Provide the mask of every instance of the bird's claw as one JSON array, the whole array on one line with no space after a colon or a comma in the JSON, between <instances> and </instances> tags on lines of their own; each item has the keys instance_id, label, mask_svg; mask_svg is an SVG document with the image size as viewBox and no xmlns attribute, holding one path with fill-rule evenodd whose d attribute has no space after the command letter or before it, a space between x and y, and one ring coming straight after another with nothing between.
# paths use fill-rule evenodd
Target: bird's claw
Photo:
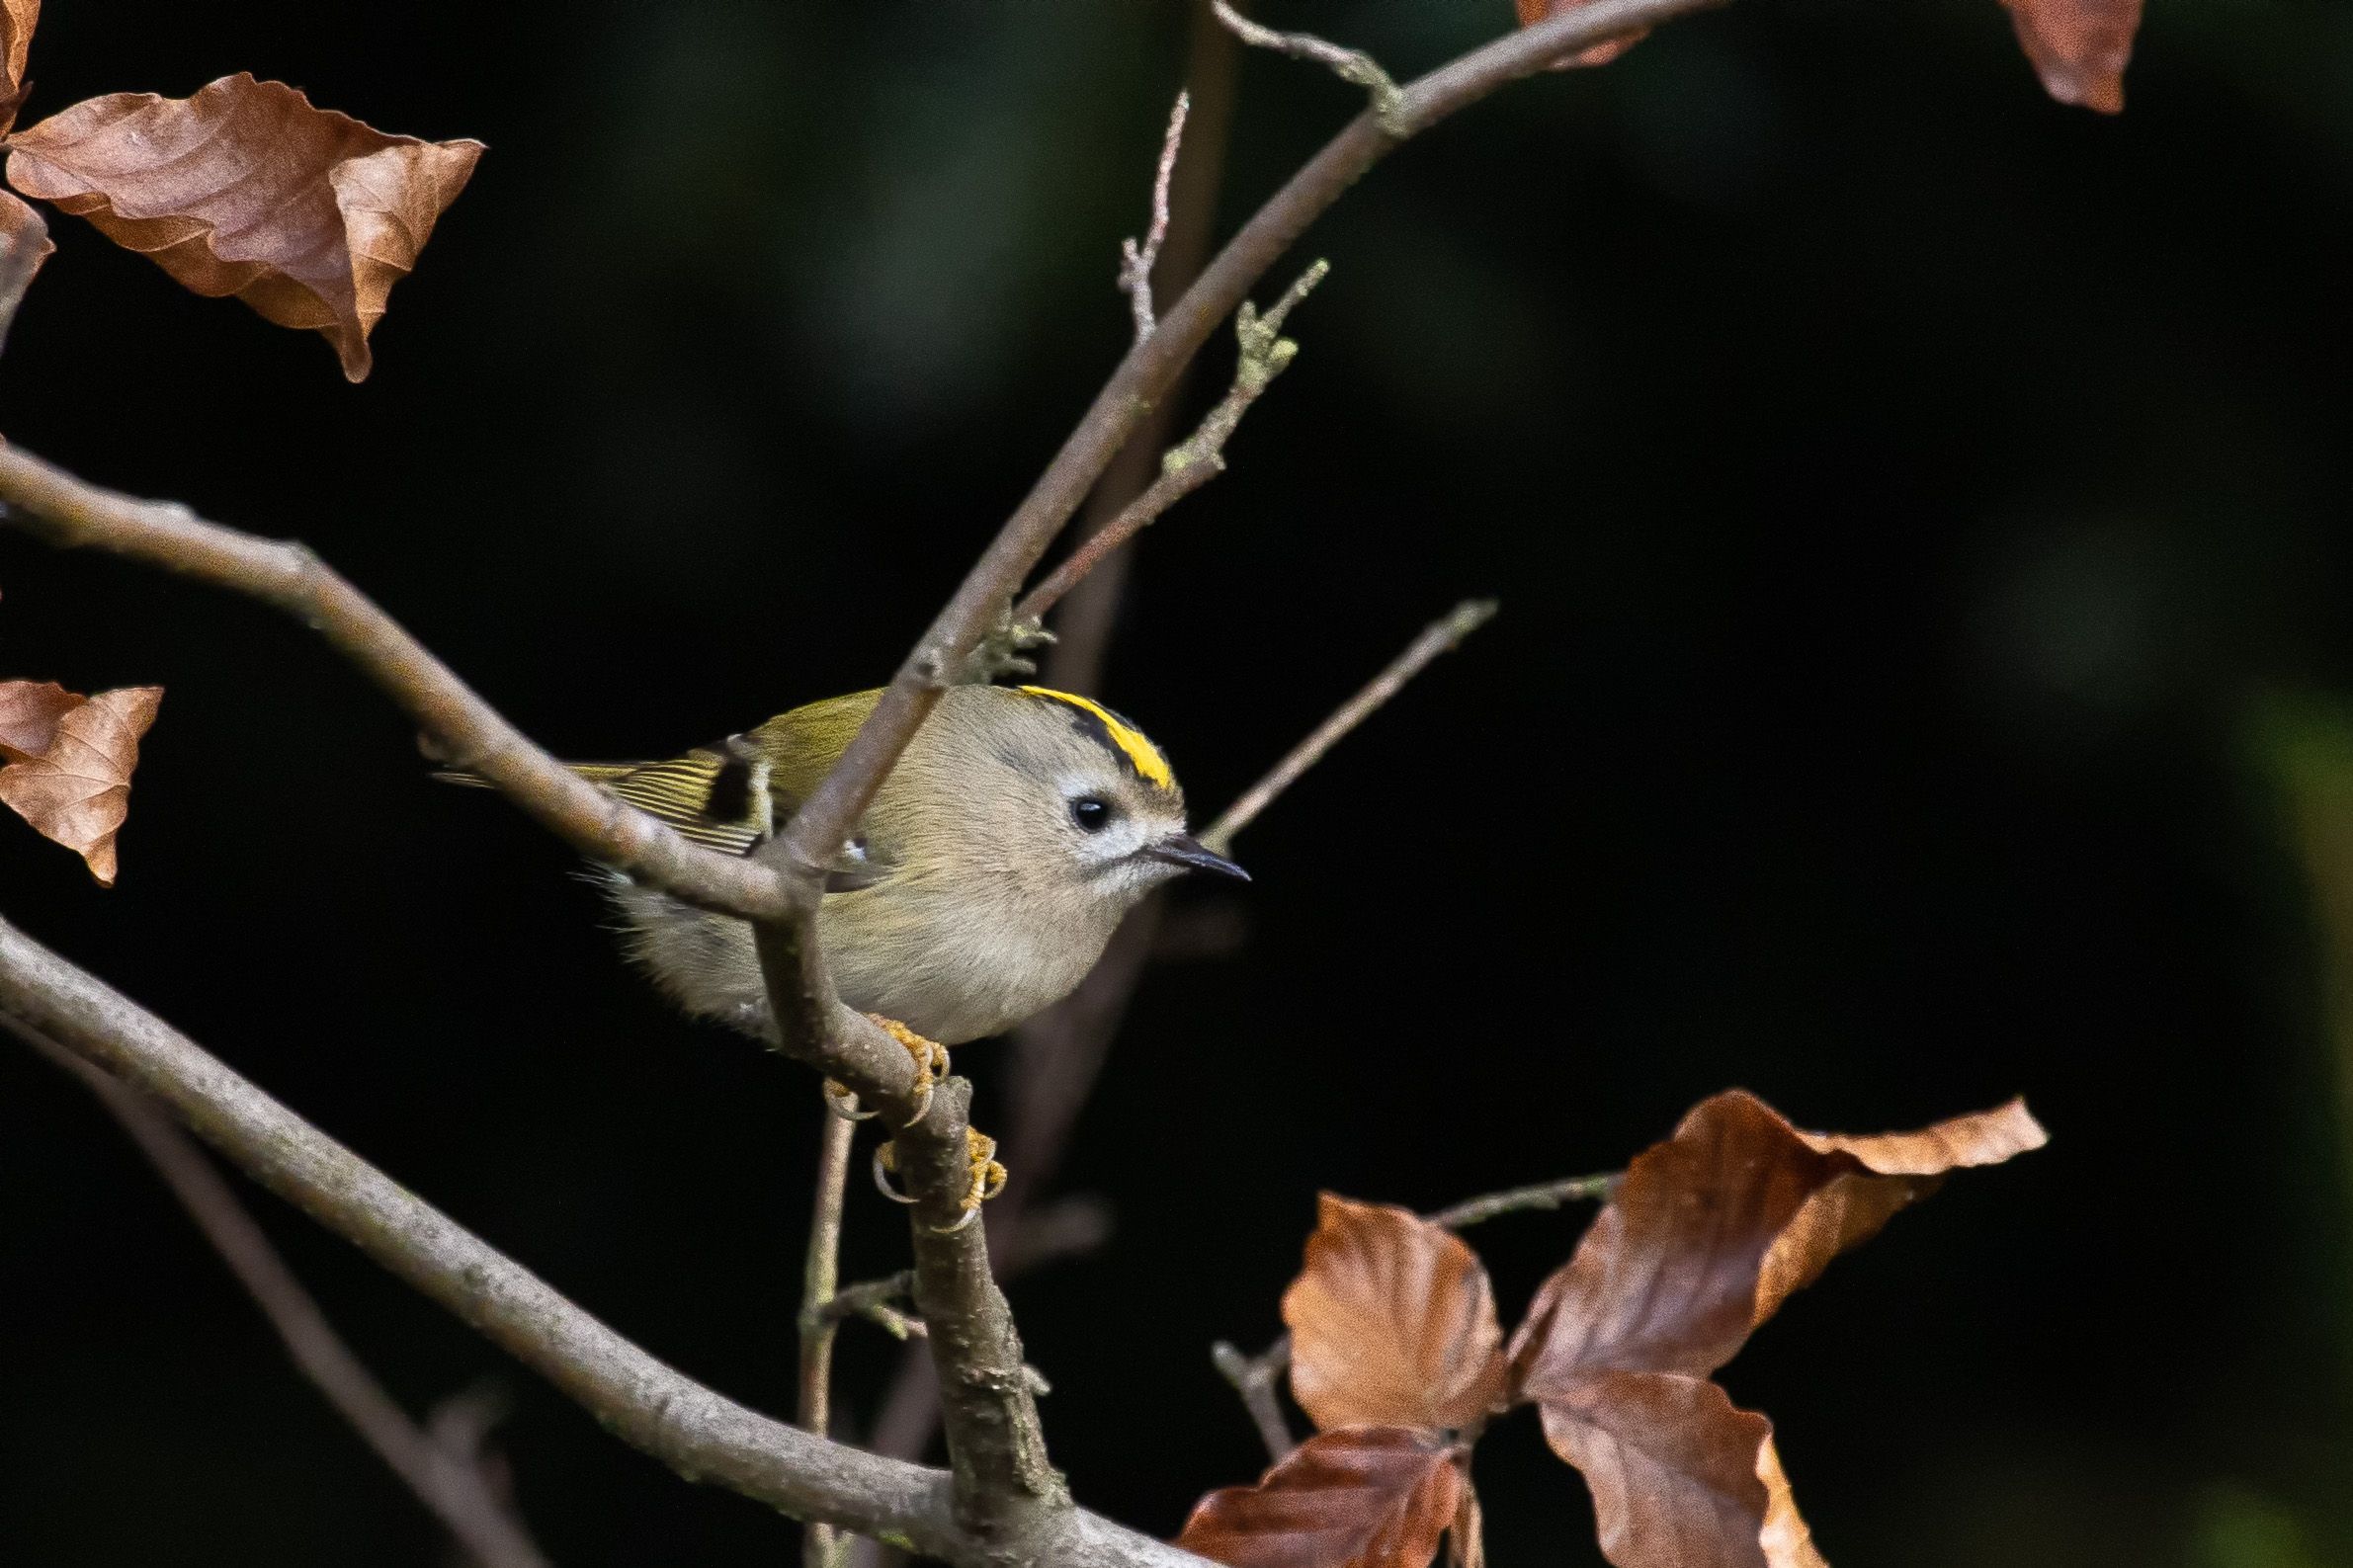
<instances>
[{"instance_id":1,"label":"bird's claw","mask_svg":"<svg viewBox=\"0 0 2353 1568\"><path fill-rule=\"evenodd\" d=\"M948 1226L932 1228L939 1234L955 1234L970 1224L984 1202L1000 1195L1009 1178L1005 1167L994 1158L997 1145L993 1138L967 1126L966 1143L969 1184L960 1202L961 1216ZM894 1187L889 1180L897 1165L894 1144L886 1142L875 1150L872 1168L877 1187L888 1199L910 1205L917 1200Z\"/></svg>"},{"instance_id":2,"label":"bird's claw","mask_svg":"<svg viewBox=\"0 0 2353 1568\"><path fill-rule=\"evenodd\" d=\"M857 1095L846 1086L835 1080L825 1079L821 1085L829 1109L837 1117L854 1122L874 1118L879 1113L861 1109Z\"/></svg>"},{"instance_id":3,"label":"bird's claw","mask_svg":"<svg viewBox=\"0 0 2353 1568\"><path fill-rule=\"evenodd\" d=\"M950 1055L944 1046L916 1032L900 1022L876 1014L867 1014L869 1020L899 1043L909 1054L915 1065L913 1092L915 1107L904 1124L911 1126L921 1121L928 1112L934 1087L949 1075Z\"/></svg>"}]
</instances>

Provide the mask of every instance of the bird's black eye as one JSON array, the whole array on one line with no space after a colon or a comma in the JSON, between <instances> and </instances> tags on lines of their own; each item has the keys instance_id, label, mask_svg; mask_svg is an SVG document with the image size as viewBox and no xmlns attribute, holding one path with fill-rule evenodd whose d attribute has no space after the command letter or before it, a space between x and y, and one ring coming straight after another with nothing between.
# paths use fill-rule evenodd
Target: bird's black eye
<instances>
[{"instance_id":1,"label":"bird's black eye","mask_svg":"<svg viewBox=\"0 0 2353 1568\"><path fill-rule=\"evenodd\" d=\"M1083 795L1072 799L1069 804L1069 812L1074 823L1081 831L1092 834L1103 830L1113 819L1114 811L1109 803L1097 796Z\"/></svg>"}]
</instances>

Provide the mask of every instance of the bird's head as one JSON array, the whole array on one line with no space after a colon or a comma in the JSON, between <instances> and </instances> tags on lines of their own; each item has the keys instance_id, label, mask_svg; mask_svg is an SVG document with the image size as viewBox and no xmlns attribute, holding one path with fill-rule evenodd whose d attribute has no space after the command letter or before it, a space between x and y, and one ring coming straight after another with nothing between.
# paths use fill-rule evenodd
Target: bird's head
<instances>
[{"instance_id":1,"label":"bird's head","mask_svg":"<svg viewBox=\"0 0 2353 1568\"><path fill-rule=\"evenodd\" d=\"M1240 867L1204 846L1188 832L1185 797L1162 752L1124 717L1088 700L1040 687L966 688L952 692L927 726L942 725L948 754L963 753L970 769L961 784L966 794L957 811L998 870L1033 890L1046 890L1121 912L1154 887L1191 868L1248 880Z\"/></svg>"}]
</instances>

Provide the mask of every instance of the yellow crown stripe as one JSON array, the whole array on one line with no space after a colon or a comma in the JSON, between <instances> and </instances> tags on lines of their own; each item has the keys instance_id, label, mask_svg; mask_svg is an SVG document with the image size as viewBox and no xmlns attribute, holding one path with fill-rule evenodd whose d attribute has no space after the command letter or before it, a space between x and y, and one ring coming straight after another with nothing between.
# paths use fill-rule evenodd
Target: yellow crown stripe
<instances>
[{"instance_id":1,"label":"yellow crown stripe","mask_svg":"<svg viewBox=\"0 0 2353 1568\"><path fill-rule=\"evenodd\" d=\"M1161 752L1147 738L1101 705L1085 698L1042 687L1025 686L1017 689L1027 695L1062 702L1082 710L1100 723L1106 735L1128 760L1141 778L1158 788L1166 789L1174 787L1173 774Z\"/></svg>"}]
</instances>

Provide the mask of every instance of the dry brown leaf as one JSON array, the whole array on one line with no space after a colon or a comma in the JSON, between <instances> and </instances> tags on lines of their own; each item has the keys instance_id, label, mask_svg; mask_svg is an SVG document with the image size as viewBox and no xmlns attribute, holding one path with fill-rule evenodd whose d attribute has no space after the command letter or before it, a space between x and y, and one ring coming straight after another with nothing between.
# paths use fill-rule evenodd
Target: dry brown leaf
<instances>
[{"instance_id":1,"label":"dry brown leaf","mask_svg":"<svg viewBox=\"0 0 2353 1568\"><path fill-rule=\"evenodd\" d=\"M1593 1495L1601 1549L1616 1568L1825 1568L1790 1497L1765 1417L1735 1408L1720 1386L1707 1378L1682 1374L1612 1371L1586 1378L1566 1397L1546 1400L1541 1411L1548 1440L1558 1455L1582 1472Z\"/></svg>"},{"instance_id":2,"label":"dry brown leaf","mask_svg":"<svg viewBox=\"0 0 2353 1568\"><path fill-rule=\"evenodd\" d=\"M30 84L26 76L30 41L40 16L41 0L0 0L0 135L4 135L13 125Z\"/></svg>"},{"instance_id":3,"label":"dry brown leaf","mask_svg":"<svg viewBox=\"0 0 2353 1568\"><path fill-rule=\"evenodd\" d=\"M1556 62L1554 69L1596 66L1609 63L1622 55L1648 35L1649 28L1643 29L1591 46ZM1522 27L1531 26L1560 12L1590 4L1590 0L1516 0L1519 21Z\"/></svg>"},{"instance_id":4,"label":"dry brown leaf","mask_svg":"<svg viewBox=\"0 0 2353 1568\"><path fill-rule=\"evenodd\" d=\"M1256 1486L1219 1489L1200 1500L1175 1544L1234 1568L1426 1568L1457 1510L1464 1481L1456 1447L1433 1433L1387 1427L1358 1427L1317 1435L1267 1471Z\"/></svg>"},{"instance_id":5,"label":"dry brown leaf","mask_svg":"<svg viewBox=\"0 0 2353 1568\"><path fill-rule=\"evenodd\" d=\"M1639 1155L1566 1266L1546 1281L1510 1349L1517 1397L1538 1401L1553 1448L1585 1474L1594 1496L1604 1551L1618 1568L1821 1568L1760 1415L1736 1410L1708 1375L1735 1353L1751 1331L1835 1258L1958 1168L2001 1162L2046 1140L2021 1101L1906 1134L1855 1137L1801 1132L1753 1096L1734 1091L1713 1097L1688 1114L1671 1138Z\"/></svg>"},{"instance_id":6,"label":"dry brown leaf","mask_svg":"<svg viewBox=\"0 0 2353 1568\"><path fill-rule=\"evenodd\" d=\"M477 141L429 142L385 134L338 113L317 109L290 86L242 73L214 81L185 101L144 94L117 94L83 101L12 137L7 176L18 189L87 218L117 243L147 255L184 286L209 296L236 295L277 325L320 331L335 346L348 379L363 379L373 364L367 342L394 284L411 270L439 215L463 188L482 149Z\"/></svg>"},{"instance_id":7,"label":"dry brown leaf","mask_svg":"<svg viewBox=\"0 0 2353 1568\"><path fill-rule=\"evenodd\" d=\"M1283 1297L1282 1314L1292 1333L1291 1387L1302 1408L1325 1431L1352 1426L1463 1428L1501 1405L1505 1370L1492 1288L1475 1256L1458 1236L1399 1207L1360 1203L1325 1193L1320 1197L1318 1226L1306 1242L1304 1267Z\"/></svg>"},{"instance_id":8,"label":"dry brown leaf","mask_svg":"<svg viewBox=\"0 0 2353 1568\"><path fill-rule=\"evenodd\" d=\"M10 681L0 684L0 755L14 762L45 755L55 743L58 724L65 714L82 705L88 700L52 682Z\"/></svg>"},{"instance_id":9,"label":"dry brown leaf","mask_svg":"<svg viewBox=\"0 0 2353 1568\"><path fill-rule=\"evenodd\" d=\"M58 715L47 748L16 759L0 770L0 800L43 835L82 855L96 880L112 886L117 874L116 837L126 817L130 777L137 764L139 738L155 719L163 688L143 687L102 692Z\"/></svg>"},{"instance_id":10,"label":"dry brown leaf","mask_svg":"<svg viewBox=\"0 0 2353 1568\"><path fill-rule=\"evenodd\" d=\"M0 189L0 348L4 346L14 315L37 272L54 249L42 214L12 194Z\"/></svg>"},{"instance_id":11,"label":"dry brown leaf","mask_svg":"<svg viewBox=\"0 0 2353 1568\"><path fill-rule=\"evenodd\" d=\"M2022 48L2049 94L2058 101L2115 115L2124 108L2123 78L2142 18L2143 0L2004 0Z\"/></svg>"},{"instance_id":12,"label":"dry brown leaf","mask_svg":"<svg viewBox=\"0 0 2353 1568\"><path fill-rule=\"evenodd\" d=\"M1892 1213L1932 1189L1948 1169L1996 1162L2043 1143L2045 1135L2020 1102L1909 1134L1858 1138L1803 1133L1753 1096L1737 1091L1714 1096L1688 1114L1671 1138L1639 1155L1566 1266L1546 1281L1512 1345L1513 1378L1523 1397L1542 1399L1579 1377L1600 1370L1670 1371L1704 1376L1728 1361L1752 1330L1840 1252L1873 1235Z\"/></svg>"}]
</instances>

